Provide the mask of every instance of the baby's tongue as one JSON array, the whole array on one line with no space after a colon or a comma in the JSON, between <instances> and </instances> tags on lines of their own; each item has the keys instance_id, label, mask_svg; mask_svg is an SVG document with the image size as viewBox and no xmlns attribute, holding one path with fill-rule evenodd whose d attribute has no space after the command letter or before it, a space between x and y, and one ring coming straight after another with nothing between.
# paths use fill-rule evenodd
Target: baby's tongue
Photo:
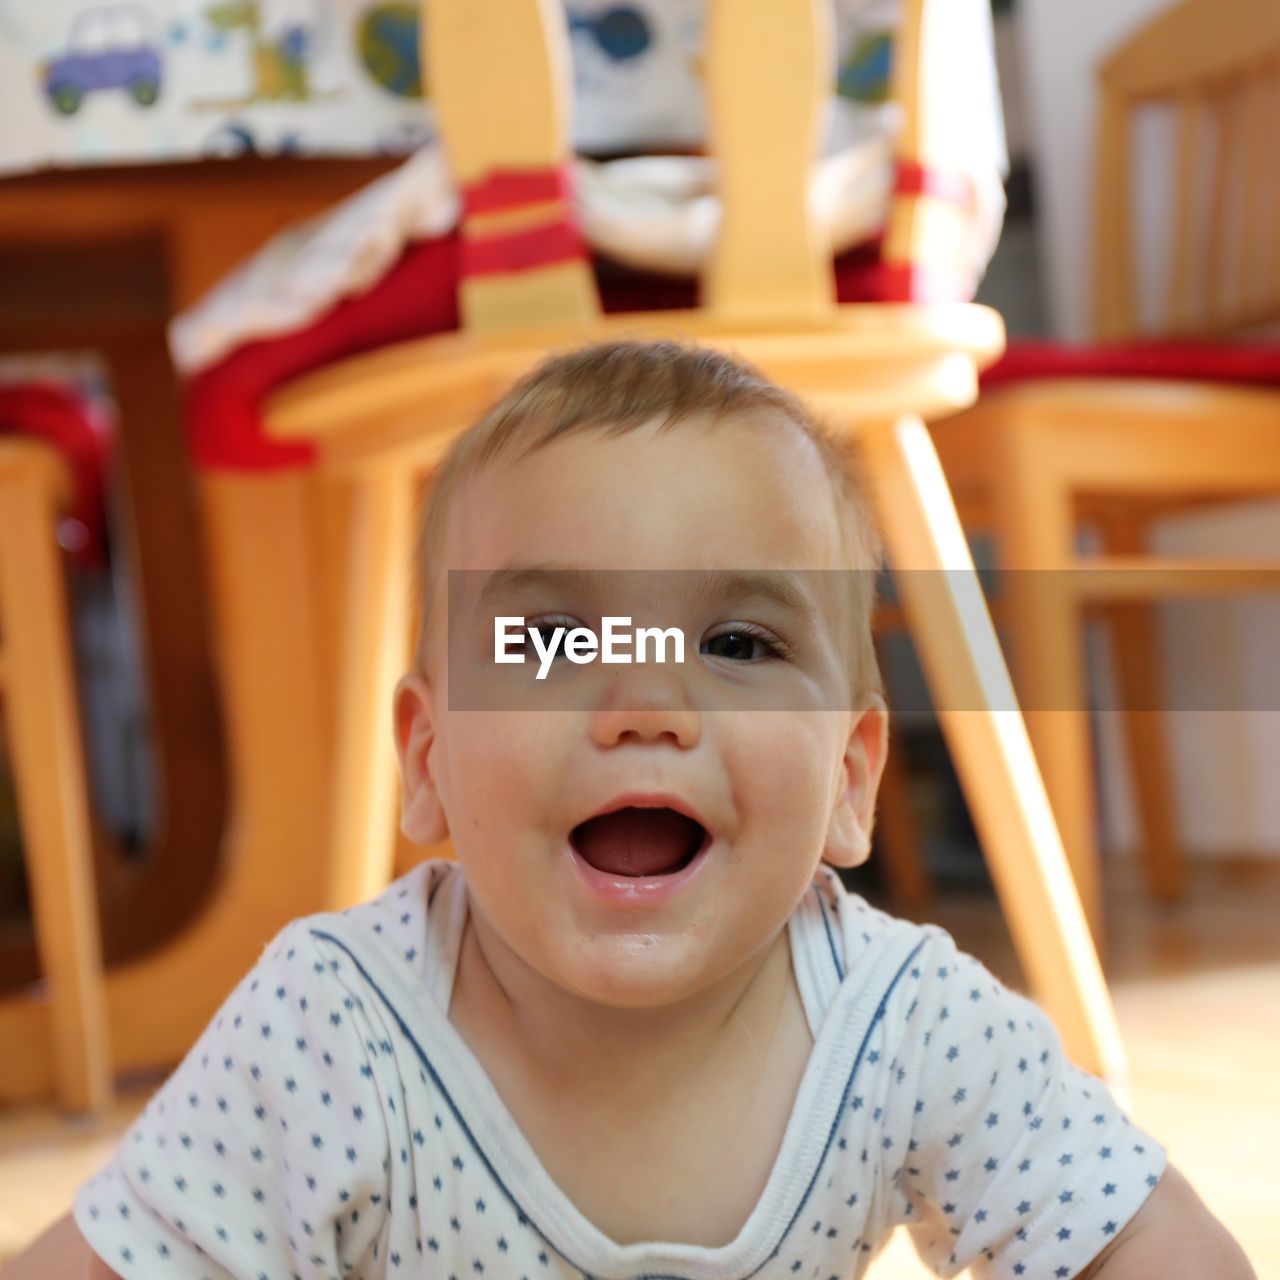
<instances>
[{"instance_id":1,"label":"baby's tongue","mask_svg":"<svg viewBox=\"0 0 1280 1280\"><path fill-rule=\"evenodd\" d=\"M702 842L703 830L698 823L670 809L625 808L579 825L572 834L572 842L579 855L593 867L607 873L628 876L647 876L670 872L694 853Z\"/></svg>"}]
</instances>

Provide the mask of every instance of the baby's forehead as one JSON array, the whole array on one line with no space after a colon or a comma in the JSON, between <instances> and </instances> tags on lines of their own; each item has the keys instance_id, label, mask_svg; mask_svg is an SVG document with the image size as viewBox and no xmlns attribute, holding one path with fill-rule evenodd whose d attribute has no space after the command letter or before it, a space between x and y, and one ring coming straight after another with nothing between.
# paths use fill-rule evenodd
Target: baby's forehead
<instances>
[{"instance_id":1,"label":"baby's forehead","mask_svg":"<svg viewBox=\"0 0 1280 1280\"><path fill-rule=\"evenodd\" d=\"M774 567L811 568L861 567L844 536L849 499L839 474L805 427L777 411L765 409L696 416L671 422L658 417L639 425L590 424L476 466L454 494L447 526L445 559L450 568L488 568L526 543L538 545L546 556L609 568Z\"/></svg>"},{"instance_id":2,"label":"baby's forehead","mask_svg":"<svg viewBox=\"0 0 1280 1280\"><path fill-rule=\"evenodd\" d=\"M833 483L811 443L792 424L717 422L611 436L597 431L551 443L507 468L478 478L460 506L450 553L450 617L533 616L552 608L577 616L629 616L654 626L688 625L709 611L830 634L852 627L857 584L847 580L852 566Z\"/></svg>"}]
</instances>

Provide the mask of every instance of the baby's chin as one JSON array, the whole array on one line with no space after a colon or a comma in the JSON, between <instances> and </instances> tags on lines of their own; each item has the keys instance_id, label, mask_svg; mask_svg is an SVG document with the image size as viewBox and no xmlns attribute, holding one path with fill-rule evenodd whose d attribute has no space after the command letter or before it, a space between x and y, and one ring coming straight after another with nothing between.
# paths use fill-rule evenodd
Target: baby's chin
<instances>
[{"instance_id":1,"label":"baby's chin","mask_svg":"<svg viewBox=\"0 0 1280 1280\"><path fill-rule=\"evenodd\" d=\"M721 947L708 948L706 934L676 935L636 932L580 938L576 947L566 953L545 957L543 976L571 994L594 1004L617 1010L650 1011L669 1009L696 998L752 960L754 949L744 948L746 954L728 953Z\"/></svg>"}]
</instances>

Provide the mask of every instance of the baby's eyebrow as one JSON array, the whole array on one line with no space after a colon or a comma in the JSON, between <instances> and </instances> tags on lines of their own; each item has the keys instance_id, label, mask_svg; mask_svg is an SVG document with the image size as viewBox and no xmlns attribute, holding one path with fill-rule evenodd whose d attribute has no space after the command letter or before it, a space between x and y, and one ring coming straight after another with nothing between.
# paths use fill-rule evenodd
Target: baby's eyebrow
<instances>
[{"instance_id":1,"label":"baby's eyebrow","mask_svg":"<svg viewBox=\"0 0 1280 1280\"><path fill-rule=\"evenodd\" d=\"M599 589L598 572L574 568L557 568L553 566L532 565L508 567L491 571L481 593L479 603L483 606L499 595L523 589L552 587L588 595Z\"/></svg>"},{"instance_id":2,"label":"baby's eyebrow","mask_svg":"<svg viewBox=\"0 0 1280 1280\"><path fill-rule=\"evenodd\" d=\"M813 615L814 607L810 594L802 590L780 572L751 571L707 570L699 571L700 585L699 595L703 598L716 601L760 598L771 602L786 610L808 616Z\"/></svg>"},{"instance_id":3,"label":"baby's eyebrow","mask_svg":"<svg viewBox=\"0 0 1280 1280\"><path fill-rule=\"evenodd\" d=\"M763 600L811 620L817 611L811 592L804 590L793 581L795 574L788 575L780 571L740 570L600 570L544 565L508 566L491 571L480 595L480 606L488 605L497 596L522 590L550 588L586 597L598 596L604 584L603 579L626 573L664 574L697 601L718 603Z\"/></svg>"}]
</instances>

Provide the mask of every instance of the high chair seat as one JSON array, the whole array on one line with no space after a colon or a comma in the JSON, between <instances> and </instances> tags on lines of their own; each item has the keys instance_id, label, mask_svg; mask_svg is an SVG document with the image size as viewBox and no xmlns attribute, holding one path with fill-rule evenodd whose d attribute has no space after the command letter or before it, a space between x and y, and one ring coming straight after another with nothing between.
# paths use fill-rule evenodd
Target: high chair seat
<instances>
[{"instance_id":1,"label":"high chair seat","mask_svg":"<svg viewBox=\"0 0 1280 1280\"><path fill-rule=\"evenodd\" d=\"M262 470L308 465L315 460L316 446L304 435L288 441L268 436L263 427L264 400L275 387L343 358L415 338L458 329L459 236L454 232L410 244L391 271L368 291L342 301L312 323L290 333L247 343L189 379L185 391L185 418L192 457L199 467ZM605 313L682 309L697 305L697 281L690 277L674 277L636 271L598 257L593 261ZM878 296L879 241L855 247L833 259L836 296L841 303L872 301Z\"/></svg>"},{"instance_id":2,"label":"high chair seat","mask_svg":"<svg viewBox=\"0 0 1280 1280\"><path fill-rule=\"evenodd\" d=\"M499 393L550 351L614 337L673 336L734 350L781 384L801 389L808 403L836 418L849 413L888 418L911 410L932 416L951 411L976 394L976 369L992 360L1003 345L1004 329L997 313L965 304L934 305L871 303L846 305L822 315L804 312L737 316L696 308L603 316L590 324L547 326L481 334L465 331L410 340L320 370L272 395L267 409L270 436L281 441L312 440L328 464L360 466L366 459L383 469L394 454L397 465L431 465L457 433L458 423L476 417Z\"/></svg>"}]
</instances>

